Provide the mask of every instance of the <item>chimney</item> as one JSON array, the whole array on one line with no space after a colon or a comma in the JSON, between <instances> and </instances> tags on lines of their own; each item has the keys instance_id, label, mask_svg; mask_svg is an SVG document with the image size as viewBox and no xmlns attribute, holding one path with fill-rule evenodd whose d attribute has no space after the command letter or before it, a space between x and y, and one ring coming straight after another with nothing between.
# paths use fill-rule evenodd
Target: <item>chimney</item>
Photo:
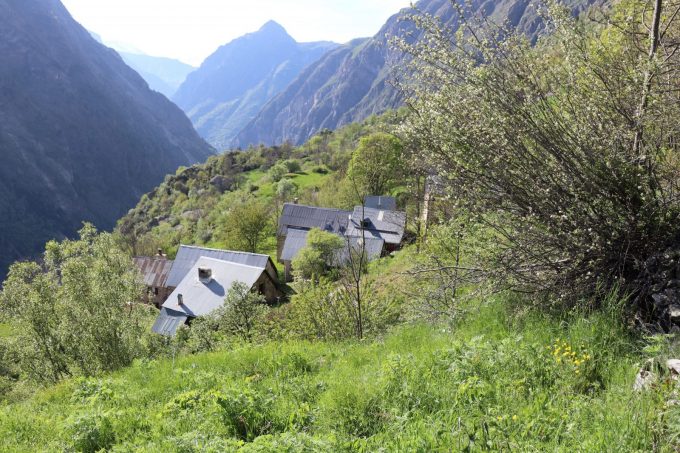
<instances>
[{"instance_id":1,"label":"chimney","mask_svg":"<svg viewBox=\"0 0 680 453\"><path fill-rule=\"evenodd\" d=\"M212 270L209 268L204 268L202 267L198 269L198 277L200 282L206 284L210 283L212 279Z\"/></svg>"},{"instance_id":2,"label":"chimney","mask_svg":"<svg viewBox=\"0 0 680 453\"><path fill-rule=\"evenodd\" d=\"M293 202L294 204L298 204L299 202L299 198L295 197Z\"/></svg>"},{"instance_id":3,"label":"chimney","mask_svg":"<svg viewBox=\"0 0 680 453\"><path fill-rule=\"evenodd\" d=\"M179 306L183 306L184 304L183 300L183 296L182 294L178 294L177 299L178 297L178 304Z\"/></svg>"}]
</instances>

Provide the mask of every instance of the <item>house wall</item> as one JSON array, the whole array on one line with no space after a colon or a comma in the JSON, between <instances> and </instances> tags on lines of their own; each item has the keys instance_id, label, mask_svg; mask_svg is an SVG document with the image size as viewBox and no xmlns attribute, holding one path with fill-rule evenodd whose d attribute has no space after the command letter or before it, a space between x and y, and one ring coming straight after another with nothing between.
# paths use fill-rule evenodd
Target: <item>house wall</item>
<instances>
[{"instance_id":1,"label":"house wall","mask_svg":"<svg viewBox=\"0 0 680 453\"><path fill-rule=\"evenodd\" d=\"M293 279L292 270L292 262L288 260L283 262L284 264L284 271L285 281L290 283Z\"/></svg>"},{"instance_id":2,"label":"house wall","mask_svg":"<svg viewBox=\"0 0 680 453\"><path fill-rule=\"evenodd\" d=\"M278 235L277 238L277 262L282 263L281 257L283 250L284 244L286 239L286 235Z\"/></svg>"},{"instance_id":3,"label":"house wall","mask_svg":"<svg viewBox=\"0 0 680 453\"><path fill-rule=\"evenodd\" d=\"M256 282L252 287L264 296L268 303L272 304L278 302L283 293L279 289L274 281L265 272Z\"/></svg>"}]
</instances>

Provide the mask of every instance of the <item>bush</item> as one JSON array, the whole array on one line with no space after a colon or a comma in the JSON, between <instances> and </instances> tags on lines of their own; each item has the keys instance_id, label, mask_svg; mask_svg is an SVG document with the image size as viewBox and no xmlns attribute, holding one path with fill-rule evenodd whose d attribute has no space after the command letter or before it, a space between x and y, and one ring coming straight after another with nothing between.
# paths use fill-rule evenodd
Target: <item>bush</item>
<instances>
[{"instance_id":1,"label":"bush","mask_svg":"<svg viewBox=\"0 0 680 453\"><path fill-rule=\"evenodd\" d=\"M299 161L295 159L291 159L284 161L284 165L286 166L288 173L296 173L300 171L301 171L301 166L300 161Z\"/></svg>"},{"instance_id":2,"label":"bush","mask_svg":"<svg viewBox=\"0 0 680 453\"><path fill-rule=\"evenodd\" d=\"M93 453L108 449L114 445L116 441L116 435L110 418L107 414L97 413L84 413L76 417L71 423L69 428L71 443L72 447L77 451L89 453Z\"/></svg>"},{"instance_id":3,"label":"bush","mask_svg":"<svg viewBox=\"0 0 680 453\"><path fill-rule=\"evenodd\" d=\"M309 279L323 277L336 265L336 255L345 245L344 240L340 237L334 234L316 228L309 231L306 246L300 250L296 257L292 260L293 271L296 277L302 279Z\"/></svg>"},{"instance_id":4,"label":"bush","mask_svg":"<svg viewBox=\"0 0 680 453\"><path fill-rule=\"evenodd\" d=\"M87 225L80 232L80 240L47 243L43 263L30 262L13 264L1 295L2 309L16 327L16 337L11 344L21 370L34 380L45 382L55 382L65 377L79 374L92 375L117 369L128 365L137 357L145 355L145 340L150 312L134 307L144 293L140 277L130 258L119 249L115 240L110 234L98 234L93 226Z\"/></svg>"},{"instance_id":5,"label":"bush","mask_svg":"<svg viewBox=\"0 0 680 453\"><path fill-rule=\"evenodd\" d=\"M288 169L286 165L279 163L270 168L268 174L270 179L274 182L278 182L288 173Z\"/></svg>"}]
</instances>

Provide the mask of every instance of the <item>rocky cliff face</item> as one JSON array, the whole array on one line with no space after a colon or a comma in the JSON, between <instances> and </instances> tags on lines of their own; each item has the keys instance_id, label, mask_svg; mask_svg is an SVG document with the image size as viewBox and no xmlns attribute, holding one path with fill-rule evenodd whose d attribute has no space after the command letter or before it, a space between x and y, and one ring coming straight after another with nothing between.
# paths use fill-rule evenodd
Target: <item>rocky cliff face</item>
<instances>
[{"instance_id":1,"label":"rocky cliff face","mask_svg":"<svg viewBox=\"0 0 680 453\"><path fill-rule=\"evenodd\" d=\"M0 190L0 278L11 261L37 253L48 239L72 236L84 220L103 228L111 228L119 217L136 204L140 197L161 182L166 174L175 172L178 166L205 160L214 150L198 136L181 110L161 95L150 90L146 82L123 62L119 55L95 41L86 30L74 21L59 0L0 0Z\"/></svg>"},{"instance_id":2,"label":"rocky cliff face","mask_svg":"<svg viewBox=\"0 0 680 453\"><path fill-rule=\"evenodd\" d=\"M283 91L266 104L260 112L236 137L232 143L233 148L260 144L273 145L287 140L299 145L323 128L334 129L352 122L362 121L372 114L376 114L401 106L403 101L400 93L389 83L395 78L395 71L405 66L407 58L389 45L392 36L411 36L413 40L419 37L413 25L404 19L415 11L409 8L393 16L373 38L355 40L330 52L306 69ZM471 14L484 14L497 23L507 22L533 38L539 34L543 27L541 19L529 0L473 0L470 6ZM448 27L455 31L459 25L458 16L450 0L421 0L416 5L417 10L437 17ZM589 3L589 0L567 0L576 9Z\"/></svg>"},{"instance_id":3,"label":"rocky cliff face","mask_svg":"<svg viewBox=\"0 0 680 453\"><path fill-rule=\"evenodd\" d=\"M252 120L266 102L285 88L308 65L336 46L332 43L298 43L278 24L272 21L264 25L260 30L237 39L221 47L203 63L199 69L190 74L172 99L187 112L199 133L218 149L227 148L235 136L248 122Z\"/></svg>"}]
</instances>

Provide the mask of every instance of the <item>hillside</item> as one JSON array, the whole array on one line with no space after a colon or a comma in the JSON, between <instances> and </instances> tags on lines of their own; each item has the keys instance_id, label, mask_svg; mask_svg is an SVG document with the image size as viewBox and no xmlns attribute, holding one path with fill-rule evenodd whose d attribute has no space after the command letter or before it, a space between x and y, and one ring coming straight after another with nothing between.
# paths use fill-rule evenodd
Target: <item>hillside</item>
<instances>
[{"instance_id":1,"label":"hillside","mask_svg":"<svg viewBox=\"0 0 680 453\"><path fill-rule=\"evenodd\" d=\"M260 144L278 144L288 140L295 144L300 144L323 129L334 129L353 122L359 122L371 115L401 106L403 102L402 94L390 83L402 75L397 72L403 69L408 61L405 55L391 46L389 42L393 36L407 36L414 40L420 39L418 31L410 21L404 20L416 10L406 9L392 17L373 38L355 40L328 53L301 73L286 89L267 103L253 120L241 130L232 143L234 147L244 147ZM504 0L500 1L476 1L471 3L471 13L484 15L496 23L508 23L535 40L542 30L542 22L535 7L525 0ZM459 25L456 13L449 0L421 0L414 5L417 11L437 17L453 34ZM590 0L570 0L565 3L573 7L575 12L594 2Z\"/></svg>"},{"instance_id":2,"label":"hillside","mask_svg":"<svg viewBox=\"0 0 680 453\"><path fill-rule=\"evenodd\" d=\"M269 21L256 32L248 34L222 46L205 61L198 70L190 74L172 98L190 117L199 133L214 146L220 149L226 149L234 137L257 113L266 102L285 88L306 66L315 61L336 45L328 42L298 43L277 23Z\"/></svg>"},{"instance_id":3,"label":"hillside","mask_svg":"<svg viewBox=\"0 0 680 453\"><path fill-rule=\"evenodd\" d=\"M148 89L147 84L111 50L96 42L85 29L75 22L58 0L1 0L0 5L0 117L0 145L3 161L0 172L0 246L3 251L0 261L0 277L12 261L33 255L49 239L71 236L85 219L103 228L109 228L146 192L160 182L166 173L173 172L180 165L185 165L206 159L213 151L195 132L185 115L163 96Z\"/></svg>"},{"instance_id":4,"label":"hillside","mask_svg":"<svg viewBox=\"0 0 680 453\"><path fill-rule=\"evenodd\" d=\"M552 320L534 312L517 316L511 302L499 300L484 305L452 327L413 326L400 328L380 340L360 342L283 341L179 357L136 362L131 368L97 378L78 378L41 392L24 402L0 406L0 445L3 451L62 451L72 449L80 451L227 451L256 452L413 451L611 451L612 445L622 451L673 451L680 414L676 407L664 407L669 392L662 387L642 393L631 390L638 363L647 358L608 315L578 316ZM566 345L578 352L585 362L578 366L557 360L554 351Z\"/></svg>"},{"instance_id":5,"label":"hillside","mask_svg":"<svg viewBox=\"0 0 680 453\"><path fill-rule=\"evenodd\" d=\"M172 255L181 242L221 248L239 246L228 240L223 230L231 209L247 200L254 200L272 207L274 219L281 204L297 198L303 204L337 207L352 207L355 203L341 186L351 155L362 137L378 131L389 131L402 121L404 112L389 112L379 117L373 117L361 124L349 125L337 131L318 135L300 147L282 146L256 148L237 153L228 153L212 157L205 163L179 169L156 188L142 197L138 204L119 220L117 229L131 246L134 254L154 254L159 247ZM265 253L275 253L275 239L273 231L269 231L261 251ZM281 195L276 192L281 179L292 183L294 189ZM286 170L273 180L273 172L283 166ZM295 167L293 171L287 170L286 163Z\"/></svg>"}]
</instances>

